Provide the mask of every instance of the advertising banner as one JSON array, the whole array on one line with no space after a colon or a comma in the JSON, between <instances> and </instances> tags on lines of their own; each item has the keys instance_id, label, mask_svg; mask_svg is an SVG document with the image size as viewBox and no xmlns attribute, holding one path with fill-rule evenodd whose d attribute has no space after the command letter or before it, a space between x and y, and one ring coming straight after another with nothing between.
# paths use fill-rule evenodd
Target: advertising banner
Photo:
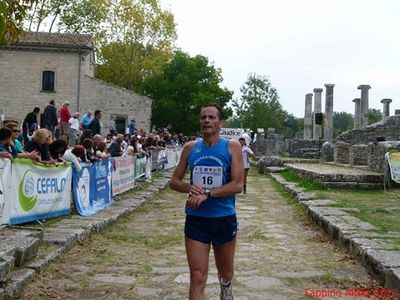
<instances>
[{"instance_id":1,"label":"advertising banner","mask_svg":"<svg viewBox=\"0 0 400 300\"><path fill-rule=\"evenodd\" d=\"M251 140L250 136L246 133L244 129L240 128L221 128L220 132L220 136L225 138L228 139L232 139L238 141L240 137L241 137L245 138L246 144L247 145L249 145L251 141Z\"/></svg>"},{"instance_id":2,"label":"advertising banner","mask_svg":"<svg viewBox=\"0 0 400 300\"><path fill-rule=\"evenodd\" d=\"M122 193L131 189L135 187L135 159L132 155L127 157L117 157L111 158L112 166L112 195L116 195Z\"/></svg>"},{"instance_id":3,"label":"advertising banner","mask_svg":"<svg viewBox=\"0 0 400 300\"><path fill-rule=\"evenodd\" d=\"M0 159L0 224L9 224L9 214L6 205L10 205L6 202L6 194L8 194L8 192L10 184L8 183L10 178L9 179L11 172L11 160L7 159Z\"/></svg>"},{"instance_id":4,"label":"advertising banner","mask_svg":"<svg viewBox=\"0 0 400 300\"><path fill-rule=\"evenodd\" d=\"M135 179L137 179L143 176L145 176L145 166L146 164L147 156L143 155L142 157L136 157L135 164Z\"/></svg>"},{"instance_id":5,"label":"advertising banner","mask_svg":"<svg viewBox=\"0 0 400 300\"><path fill-rule=\"evenodd\" d=\"M11 185L6 195L6 199L12 199L12 201L7 201L7 210L9 214L9 220L11 225L50 218L63 215L70 214L71 188L71 182L72 168L70 163L49 164L35 163L28 159L14 159L12 165L9 180L5 185Z\"/></svg>"},{"instance_id":6,"label":"advertising banner","mask_svg":"<svg viewBox=\"0 0 400 300\"><path fill-rule=\"evenodd\" d=\"M105 159L91 164L82 164L82 169L79 173L74 169L73 184L73 193L75 205L79 214L83 216L88 216L94 214L94 213L107 207L112 204L111 185L111 159Z\"/></svg>"},{"instance_id":7,"label":"advertising banner","mask_svg":"<svg viewBox=\"0 0 400 300\"><path fill-rule=\"evenodd\" d=\"M179 161L180 156L182 149L181 147L177 147L173 148L168 148L167 151L167 163L164 167L165 169L169 169L175 167Z\"/></svg>"},{"instance_id":8,"label":"advertising banner","mask_svg":"<svg viewBox=\"0 0 400 300\"><path fill-rule=\"evenodd\" d=\"M391 177L393 181L397 182L395 183L400 183L400 152L393 152L395 151L387 153L387 159L389 164Z\"/></svg>"}]
</instances>

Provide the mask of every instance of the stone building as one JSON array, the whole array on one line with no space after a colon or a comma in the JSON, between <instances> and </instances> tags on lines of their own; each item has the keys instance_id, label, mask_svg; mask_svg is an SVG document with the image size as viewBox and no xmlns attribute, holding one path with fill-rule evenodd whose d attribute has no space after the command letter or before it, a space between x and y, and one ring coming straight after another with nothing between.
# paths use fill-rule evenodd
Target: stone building
<instances>
[{"instance_id":1,"label":"stone building","mask_svg":"<svg viewBox=\"0 0 400 300\"><path fill-rule=\"evenodd\" d=\"M131 119L135 119L137 127L150 131L151 109L153 100L149 98L94 78L95 62L94 47L91 35L86 35L63 33L28 32L18 43L0 48L0 110L6 119L16 119L21 121L27 113L32 111L35 106L40 107L42 112L51 99L55 99L58 110L63 102L69 101L71 114L75 112L85 113L89 110L93 111L97 109L101 109L103 116L101 122L103 135L108 132L108 126L111 116L116 116L117 130L123 132Z\"/></svg>"}]
</instances>

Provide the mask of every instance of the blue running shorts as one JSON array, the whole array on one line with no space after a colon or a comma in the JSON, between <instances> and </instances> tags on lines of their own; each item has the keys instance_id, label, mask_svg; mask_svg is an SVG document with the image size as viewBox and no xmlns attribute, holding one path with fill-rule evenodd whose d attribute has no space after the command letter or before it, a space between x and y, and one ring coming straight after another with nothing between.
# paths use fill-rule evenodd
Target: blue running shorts
<instances>
[{"instance_id":1,"label":"blue running shorts","mask_svg":"<svg viewBox=\"0 0 400 300\"><path fill-rule=\"evenodd\" d=\"M203 243L210 244L210 243L214 246L219 246L229 242L235 239L237 232L238 227L237 222L236 214L224 217L211 218L187 215L186 219L184 232L186 237Z\"/></svg>"}]
</instances>

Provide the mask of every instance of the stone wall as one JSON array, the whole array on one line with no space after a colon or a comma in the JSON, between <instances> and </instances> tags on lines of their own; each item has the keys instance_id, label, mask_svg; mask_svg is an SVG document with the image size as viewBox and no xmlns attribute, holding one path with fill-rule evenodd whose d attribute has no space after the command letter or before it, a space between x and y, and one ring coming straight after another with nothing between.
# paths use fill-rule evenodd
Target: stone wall
<instances>
[{"instance_id":1,"label":"stone wall","mask_svg":"<svg viewBox=\"0 0 400 300\"><path fill-rule=\"evenodd\" d=\"M368 168L373 171L384 173L386 168L385 163L385 153L391 150L400 150L400 141L389 141L385 142L372 142L368 144L369 151L368 158Z\"/></svg>"},{"instance_id":2,"label":"stone wall","mask_svg":"<svg viewBox=\"0 0 400 300\"><path fill-rule=\"evenodd\" d=\"M338 136L336 140L348 143L352 145L359 144L367 144L370 142L376 142L377 138L384 137L388 141L400 141L400 115L395 115L387 118L381 121L366 127L362 129L355 129L347 131Z\"/></svg>"},{"instance_id":3,"label":"stone wall","mask_svg":"<svg viewBox=\"0 0 400 300\"><path fill-rule=\"evenodd\" d=\"M75 112L77 108L78 76L79 58L78 53L68 52L58 52L7 50L2 49L0 53L0 108L5 115L6 119L12 118L19 120L23 120L27 113L31 112L35 106L39 106L43 110L50 100L55 99L57 108L61 107L62 102L66 101L70 101L70 111ZM42 72L46 70L55 71L55 92L42 92ZM81 60L82 76L85 71L87 75L93 75L93 69L87 64L90 64L89 53L85 57L84 61Z\"/></svg>"},{"instance_id":4,"label":"stone wall","mask_svg":"<svg viewBox=\"0 0 400 300\"><path fill-rule=\"evenodd\" d=\"M266 152L266 140L264 134L265 133L257 133L256 136L256 140L255 142L251 144L251 148L254 152L256 156L264 156Z\"/></svg>"},{"instance_id":5,"label":"stone wall","mask_svg":"<svg viewBox=\"0 0 400 300\"><path fill-rule=\"evenodd\" d=\"M286 141L286 149L285 156L301 158L316 159L320 158L321 151L322 145L324 141L320 140L313 140L293 139L289 139L287 140Z\"/></svg>"},{"instance_id":6,"label":"stone wall","mask_svg":"<svg viewBox=\"0 0 400 300\"><path fill-rule=\"evenodd\" d=\"M132 92L97 79L93 78L89 76L85 76L84 81L84 92L82 98L82 111L100 109L103 116L101 121L102 129L102 135L108 132L109 121L111 116L113 115L125 118L127 122L125 128L131 119L135 119L137 128L141 128L146 130L148 134L151 126L151 117L152 99Z\"/></svg>"},{"instance_id":7,"label":"stone wall","mask_svg":"<svg viewBox=\"0 0 400 300\"><path fill-rule=\"evenodd\" d=\"M55 100L58 110L65 101L70 101L70 113L79 111L82 115L89 110L93 111L97 109L102 110L103 116L101 122L103 135L108 132L108 125L111 115L121 117L126 120L126 127L130 119L134 118L138 128L142 128L149 132L151 125L151 115L152 99L148 98L94 78L94 54L88 51L80 56L77 52L69 51L29 51L0 49L0 109L7 119L22 121L27 113L31 112L35 106L40 107L42 112L51 99ZM46 70L55 71L55 92L42 92L42 72ZM81 71L80 85L78 89L79 67ZM78 101L78 91L80 96Z\"/></svg>"},{"instance_id":8,"label":"stone wall","mask_svg":"<svg viewBox=\"0 0 400 300\"><path fill-rule=\"evenodd\" d=\"M285 141L283 135L279 134L276 134L274 128L269 128L268 131L266 143L266 150L265 155L268 156L280 156L284 155L286 146Z\"/></svg>"},{"instance_id":9,"label":"stone wall","mask_svg":"<svg viewBox=\"0 0 400 300\"><path fill-rule=\"evenodd\" d=\"M349 160L349 164L352 166L367 166L368 164L369 149L368 145L362 144L358 144L350 147Z\"/></svg>"}]
</instances>

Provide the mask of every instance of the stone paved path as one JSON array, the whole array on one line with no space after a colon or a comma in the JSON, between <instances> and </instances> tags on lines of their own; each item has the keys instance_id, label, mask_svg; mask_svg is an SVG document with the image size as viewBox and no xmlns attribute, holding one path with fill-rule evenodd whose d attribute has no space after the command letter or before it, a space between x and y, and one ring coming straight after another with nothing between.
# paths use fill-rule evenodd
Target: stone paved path
<instances>
[{"instance_id":1,"label":"stone paved path","mask_svg":"<svg viewBox=\"0 0 400 300\"><path fill-rule=\"evenodd\" d=\"M92 236L49 267L28 286L20 298L25 299L186 299L188 290L188 272L182 234L184 221L183 208L186 196L167 189L126 218L111 227L100 234ZM273 180L265 176L252 173L249 179L248 194L238 196L238 219L241 227L239 231L234 284L236 299L312 299L305 295L304 287L310 289L343 291L347 288L374 288L377 284L368 275L364 268L352 257L326 240L319 230L309 223L300 208L278 192ZM218 299L218 286L213 257L210 261L210 273L206 293L208 299Z\"/></svg>"}]
</instances>

